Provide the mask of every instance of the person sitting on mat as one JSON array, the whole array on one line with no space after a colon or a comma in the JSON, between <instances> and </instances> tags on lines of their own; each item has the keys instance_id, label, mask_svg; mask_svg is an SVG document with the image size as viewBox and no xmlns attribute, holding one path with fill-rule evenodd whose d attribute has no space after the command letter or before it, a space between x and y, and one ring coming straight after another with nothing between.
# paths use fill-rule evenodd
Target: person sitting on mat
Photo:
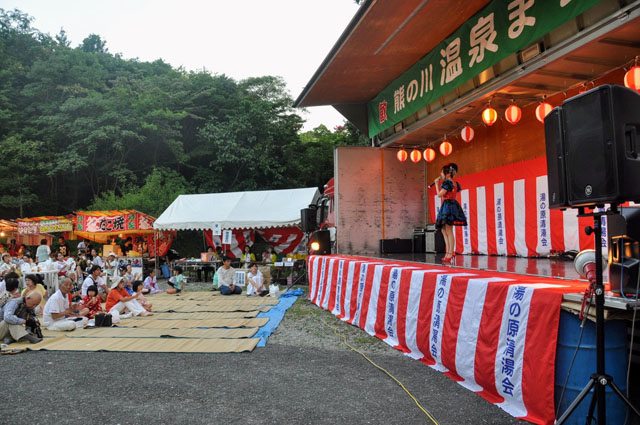
<instances>
[{"instance_id":1,"label":"person sitting on mat","mask_svg":"<svg viewBox=\"0 0 640 425\"><path fill-rule=\"evenodd\" d=\"M218 279L218 289L222 295L241 294L243 289L239 286L233 284L234 281L235 271L231 266L231 258L226 255L223 259L223 266L217 271Z\"/></svg>"},{"instance_id":2,"label":"person sitting on mat","mask_svg":"<svg viewBox=\"0 0 640 425\"><path fill-rule=\"evenodd\" d=\"M35 330L39 325L36 318L35 309L39 304L41 300L41 294L37 292L33 292L26 297L20 297L10 300L3 308L3 319L0 323L0 340L7 344L17 341L26 341L32 343L37 343L42 340L41 336L34 334Z\"/></svg>"},{"instance_id":3,"label":"person sitting on mat","mask_svg":"<svg viewBox=\"0 0 640 425\"><path fill-rule=\"evenodd\" d=\"M144 281L144 286L143 293L148 293L152 294L164 292L163 290L159 288L157 282L155 269L150 269L148 275Z\"/></svg>"},{"instance_id":4,"label":"person sitting on mat","mask_svg":"<svg viewBox=\"0 0 640 425\"><path fill-rule=\"evenodd\" d=\"M124 280L119 277L116 277L107 298L106 305L106 309L109 314L111 314L113 323L117 323L122 319L131 317L131 315L136 316L148 316L154 314L145 310L143 306L136 300L137 294L130 296L124 288ZM126 308L130 314L122 314Z\"/></svg>"},{"instance_id":5,"label":"person sitting on mat","mask_svg":"<svg viewBox=\"0 0 640 425\"><path fill-rule=\"evenodd\" d=\"M182 275L183 271L182 267L176 266L173 271L175 276L174 277L173 282L169 281L168 280L168 284L172 287L165 291L169 294L178 294L183 291L184 276Z\"/></svg>"},{"instance_id":6,"label":"person sitting on mat","mask_svg":"<svg viewBox=\"0 0 640 425\"><path fill-rule=\"evenodd\" d=\"M143 294L142 289L143 291L143 282L140 280L135 280L132 284L133 291L136 296L136 300L148 311L150 312L152 308L152 305Z\"/></svg>"},{"instance_id":7,"label":"person sitting on mat","mask_svg":"<svg viewBox=\"0 0 640 425\"><path fill-rule=\"evenodd\" d=\"M70 331L77 328L86 326L88 320L85 316L89 314L89 309L85 308L80 309L81 305L74 304L70 304L69 299L69 295L72 289L72 284L71 279L65 278L57 291L50 297L45 306L43 314L43 326L52 331Z\"/></svg>"},{"instance_id":8,"label":"person sitting on mat","mask_svg":"<svg viewBox=\"0 0 640 425\"><path fill-rule=\"evenodd\" d=\"M247 286L247 295L257 295L264 296L269 293L269 290L265 288L263 274L259 271L257 265L254 263L250 263L250 270L247 276L248 285Z\"/></svg>"},{"instance_id":9,"label":"person sitting on mat","mask_svg":"<svg viewBox=\"0 0 640 425\"><path fill-rule=\"evenodd\" d=\"M105 312L104 311L101 304L100 298L98 296L98 290L96 286L92 284L87 290L87 295L82 298L82 302L84 307L89 309L89 313L87 317L90 319L94 318L95 314L101 313Z\"/></svg>"}]
</instances>

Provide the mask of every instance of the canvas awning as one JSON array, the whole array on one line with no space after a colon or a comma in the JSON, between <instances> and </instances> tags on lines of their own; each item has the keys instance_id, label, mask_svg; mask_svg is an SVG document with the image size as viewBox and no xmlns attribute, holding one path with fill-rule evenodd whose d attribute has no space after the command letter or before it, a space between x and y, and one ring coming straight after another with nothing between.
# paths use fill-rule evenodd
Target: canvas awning
<instances>
[{"instance_id":1,"label":"canvas awning","mask_svg":"<svg viewBox=\"0 0 640 425\"><path fill-rule=\"evenodd\" d=\"M219 224L222 229L249 229L296 226L301 223L300 210L315 202L320 195L318 188L306 188L244 192L186 195L180 195L160 216L155 222L154 228L160 230L200 230L213 229L214 224Z\"/></svg>"}]
</instances>

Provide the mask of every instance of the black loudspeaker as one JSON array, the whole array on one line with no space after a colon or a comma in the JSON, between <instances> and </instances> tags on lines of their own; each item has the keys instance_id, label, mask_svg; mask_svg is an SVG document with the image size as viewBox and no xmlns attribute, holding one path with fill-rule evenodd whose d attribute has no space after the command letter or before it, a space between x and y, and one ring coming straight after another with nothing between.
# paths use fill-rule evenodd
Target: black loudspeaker
<instances>
[{"instance_id":1,"label":"black loudspeaker","mask_svg":"<svg viewBox=\"0 0 640 425\"><path fill-rule=\"evenodd\" d=\"M313 208L305 208L301 210L301 228L304 233L315 231L317 228L316 216L317 210Z\"/></svg>"},{"instance_id":2,"label":"black loudspeaker","mask_svg":"<svg viewBox=\"0 0 640 425\"><path fill-rule=\"evenodd\" d=\"M319 230L314 232L313 232L310 238L311 253L317 255L326 255L331 254L331 239L329 230ZM318 245L317 249L314 249L314 243L317 243Z\"/></svg>"},{"instance_id":3,"label":"black loudspeaker","mask_svg":"<svg viewBox=\"0 0 640 425\"><path fill-rule=\"evenodd\" d=\"M550 208L565 208L569 206L566 191L566 180L564 160L564 150L562 112L561 108L555 107L544 119L545 129L546 155L547 161L548 187L548 202Z\"/></svg>"},{"instance_id":4,"label":"black loudspeaker","mask_svg":"<svg viewBox=\"0 0 640 425\"><path fill-rule=\"evenodd\" d=\"M640 159L638 155L638 144L640 140L640 95L634 91L618 85L603 85L565 101L562 106L549 120L545 119L545 134L547 150L547 162L549 173L549 194L556 197L556 202L549 203L552 208L591 206L607 203L620 203L640 200ZM566 192L565 200L562 196L563 187Z\"/></svg>"},{"instance_id":5,"label":"black loudspeaker","mask_svg":"<svg viewBox=\"0 0 640 425\"><path fill-rule=\"evenodd\" d=\"M617 293L623 292L630 295L635 295L638 285L638 277L640 273L640 208L636 207L621 207L619 215L614 215L608 216L607 221L609 244L609 280L612 292Z\"/></svg>"}]
</instances>

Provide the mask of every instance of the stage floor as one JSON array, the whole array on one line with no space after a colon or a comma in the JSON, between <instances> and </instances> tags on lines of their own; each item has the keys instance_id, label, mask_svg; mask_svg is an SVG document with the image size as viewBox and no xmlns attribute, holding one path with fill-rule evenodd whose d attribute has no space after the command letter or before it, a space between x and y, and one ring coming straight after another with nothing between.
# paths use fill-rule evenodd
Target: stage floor
<instances>
[{"instance_id":1,"label":"stage floor","mask_svg":"<svg viewBox=\"0 0 640 425\"><path fill-rule=\"evenodd\" d=\"M497 256L475 255L456 255L455 260L450 264L454 267L511 273L531 276L554 277L552 278L575 280L584 280L575 270L573 261L555 260L544 258L532 258ZM441 265L444 254L385 254L369 257L372 258L380 258L388 260L396 260ZM603 276L605 282L608 281L608 274L606 271Z\"/></svg>"}]
</instances>

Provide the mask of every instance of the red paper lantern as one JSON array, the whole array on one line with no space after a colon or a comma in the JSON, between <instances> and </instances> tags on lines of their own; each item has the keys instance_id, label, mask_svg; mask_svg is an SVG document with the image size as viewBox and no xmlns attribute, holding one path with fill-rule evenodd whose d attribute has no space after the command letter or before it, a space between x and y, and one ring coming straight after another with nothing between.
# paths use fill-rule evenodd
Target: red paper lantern
<instances>
[{"instance_id":1,"label":"red paper lantern","mask_svg":"<svg viewBox=\"0 0 640 425\"><path fill-rule=\"evenodd\" d=\"M542 123L544 123L544 120L546 116L550 113L553 108L553 106L548 103L544 102L543 101L536 109L536 118Z\"/></svg>"},{"instance_id":2,"label":"red paper lantern","mask_svg":"<svg viewBox=\"0 0 640 425\"><path fill-rule=\"evenodd\" d=\"M624 80L624 85L627 87L640 92L640 66L635 65L630 70L625 73Z\"/></svg>"},{"instance_id":3,"label":"red paper lantern","mask_svg":"<svg viewBox=\"0 0 640 425\"><path fill-rule=\"evenodd\" d=\"M474 130L470 126L466 126L462 129L461 133L461 137L464 142L468 143L473 140L474 136Z\"/></svg>"},{"instance_id":4,"label":"red paper lantern","mask_svg":"<svg viewBox=\"0 0 640 425\"><path fill-rule=\"evenodd\" d=\"M521 119L522 113L521 108L514 104L512 104L506 109L505 114L505 119L511 124L516 124Z\"/></svg>"},{"instance_id":5,"label":"red paper lantern","mask_svg":"<svg viewBox=\"0 0 640 425\"><path fill-rule=\"evenodd\" d=\"M482 113L482 119L485 124L489 126L493 125L497 120L498 115L497 114L496 110L490 107L487 107Z\"/></svg>"},{"instance_id":6,"label":"red paper lantern","mask_svg":"<svg viewBox=\"0 0 640 425\"><path fill-rule=\"evenodd\" d=\"M426 148L423 154L424 159L428 162L428 163L433 161L435 159L436 155L436 154L435 150L431 148Z\"/></svg>"},{"instance_id":7,"label":"red paper lantern","mask_svg":"<svg viewBox=\"0 0 640 425\"><path fill-rule=\"evenodd\" d=\"M422 155L420 151L416 149L415 149L411 151L410 158L412 162L417 163L422 159Z\"/></svg>"},{"instance_id":8,"label":"red paper lantern","mask_svg":"<svg viewBox=\"0 0 640 425\"><path fill-rule=\"evenodd\" d=\"M406 150L402 149L400 149L397 153L397 158L399 162L405 162L408 157Z\"/></svg>"},{"instance_id":9,"label":"red paper lantern","mask_svg":"<svg viewBox=\"0 0 640 425\"><path fill-rule=\"evenodd\" d=\"M445 141L441 143L439 147L439 150L442 155L446 157L452 153L452 146L450 142L446 141Z\"/></svg>"}]
</instances>

